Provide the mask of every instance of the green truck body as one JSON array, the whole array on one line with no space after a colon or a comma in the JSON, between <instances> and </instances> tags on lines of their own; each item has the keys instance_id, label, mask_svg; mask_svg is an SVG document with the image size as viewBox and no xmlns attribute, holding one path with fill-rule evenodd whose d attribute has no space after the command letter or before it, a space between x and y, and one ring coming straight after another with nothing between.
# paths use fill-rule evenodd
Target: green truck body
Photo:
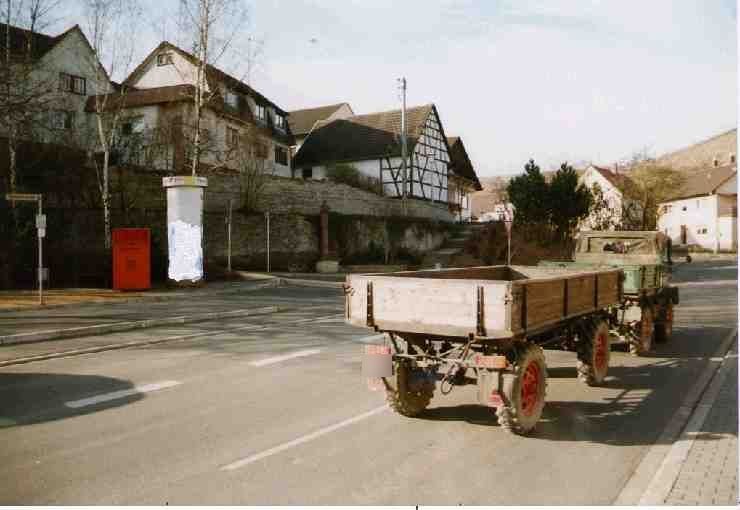
<instances>
[{"instance_id":1,"label":"green truck body","mask_svg":"<svg viewBox=\"0 0 740 510\"><path fill-rule=\"evenodd\" d=\"M584 231L578 235L573 261L541 261L539 265L588 270L598 268L617 268L622 270L623 300L619 312L619 327L614 330L615 336L631 343L634 352L640 354L649 352L652 348L652 336L658 341L665 341L671 336L673 317L673 306L679 303L678 289L669 284L673 262L671 258L671 240L663 233L652 231Z\"/></svg>"}]
</instances>

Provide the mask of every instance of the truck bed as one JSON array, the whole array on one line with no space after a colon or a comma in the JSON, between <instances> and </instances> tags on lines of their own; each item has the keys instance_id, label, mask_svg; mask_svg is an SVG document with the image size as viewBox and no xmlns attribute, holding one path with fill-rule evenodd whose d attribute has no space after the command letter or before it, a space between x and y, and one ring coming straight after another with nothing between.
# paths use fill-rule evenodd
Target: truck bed
<instances>
[{"instance_id":1,"label":"truck bed","mask_svg":"<svg viewBox=\"0 0 740 510\"><path fill-rule=\"evenodd\" d=\"M524 336L544 331L565 320L616 305L621 301L621 285L622 273L621 269L605 268L581 270L572 268L528 266L485 266L470 268L412 271L381 274L348 274L346 282L346 321L354 325L371 327L379 331L422 334L438 337L468 338L471 334L481 339L502 339Z\"/></svg>"},{"instance_id":2,"label":"truck bed","mask_svg":"<svg viewBox=\"0 0 740 510\"><path fill-rule=\"evenodd\" d=\"M580 271L585 271L606 268L618 268L624 270L623 292L627 295L637 295L643 292L653 292L661 286L661 277L659 265L651 264L634 264L623 263L618 260L607 262L595 259L592 261L540 261L539 267L556 267Z\"/></svg>"}]
</instances>

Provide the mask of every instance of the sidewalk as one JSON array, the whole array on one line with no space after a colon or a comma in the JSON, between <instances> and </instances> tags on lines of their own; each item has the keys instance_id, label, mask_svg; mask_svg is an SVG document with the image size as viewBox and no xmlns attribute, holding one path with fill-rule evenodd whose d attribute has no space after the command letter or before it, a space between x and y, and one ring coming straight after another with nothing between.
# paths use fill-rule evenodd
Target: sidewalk
<instances>
[{"instance_id":1,"label":"sidewalk","mask_svg":"<svg viewBox=\"0 0 740 510\"><path fill-rule=\"evenodd\" d=\"M119 291L110 289L88 288L44 289L44 304L43 309L38 305L38 290L0 290L0 313L30 310L50 309L62 306L75 305L91 303L124 303L140 301L161 301L192 296L202 296L223 294L241 291L246 284L277 280L273 276L265 274L240 272L241 280L237 280L206 282L202 287L182 288L161 286L144 291Z\"/></svg>"},{"instance_id":2,"label":"sidewalk","mask_svg":"<svg viewBox=\"0 0 740 510\"><path fill-rule=\"evenodd\" d=\"M669 505L738 505L738 357L737 338L732 348L726 357L716 377L722 377L716 384L712 384L695 410L695 415L701 412L703 408L710 407L702 424L698 423L698 430L691 430L691 421L681 441L693 441L670 492L664 502Z\"/></svg>"}]
</instances>

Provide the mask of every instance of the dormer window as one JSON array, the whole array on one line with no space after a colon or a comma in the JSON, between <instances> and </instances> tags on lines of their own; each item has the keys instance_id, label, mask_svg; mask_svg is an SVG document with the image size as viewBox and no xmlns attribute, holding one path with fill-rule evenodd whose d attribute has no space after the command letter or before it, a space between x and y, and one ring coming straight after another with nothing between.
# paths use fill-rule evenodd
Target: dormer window
<instances>
[{"instance_id":1,"label":"dormer window","mask_svg":"<svg viewBox=\"0 0 740 510\"><path fill-rule=\"evenodd\" d=\"M280 130L284 131L286 126L286 121L284 116L280 114L276 114L275 117L275 127Z\"/></svg>"},{"instance_id":2,"label":"dormer window","mask_svg":"<svg viewBox=\"0 0 740 510\"><path fill-rule=\"evenodd\" d=\"M256 118L260 121L265 123L267 119L266 112L267 114L266 109L264 106L260 105L256 105Z\"/></svg>"},{"instance_id":3,"label":"dormer window","mask_svg":"<svg viewBox=\"0 0 740 510\"><path fill-rule=\"evenodd\" d=\"M227 105L233 108L237 108L238 106L238 95L231 91L226 91L224 100Z\"/></svg>"}]
</instances>

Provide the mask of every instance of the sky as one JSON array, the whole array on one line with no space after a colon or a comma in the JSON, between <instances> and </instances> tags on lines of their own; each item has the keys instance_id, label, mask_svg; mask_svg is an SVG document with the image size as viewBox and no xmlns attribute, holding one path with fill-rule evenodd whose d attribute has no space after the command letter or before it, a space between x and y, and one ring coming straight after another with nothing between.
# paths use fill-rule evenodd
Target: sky
<instances>
[{"instance_id":1,"label":"sky","mask_svg":"<svg viewBox=\"0 0 740 510\"><path fill-rule=\"evenodd\" d=\"M546 171L566 161L580 165L590 162L607 165L645 149L657 156L737 127L737 9L735 0L408 0L244 0L250 15L238 32L239 44L218 63L221 68L242 75L246 72L247 37L262 43L249 75L252 86L287 111L348 101L357 114L400 108L397 79L404 76L408 82L407 105L436 104L447 136L461 136L479 177L519 173L531 157ZM164 37L177 43L174 21L178 0L142 0L147 20L136 35L141 59ZM60 31L75 22L85 27L81 9L75 0L63 0L66 9L55 25Z\"/></svg>"}]
</instances>

